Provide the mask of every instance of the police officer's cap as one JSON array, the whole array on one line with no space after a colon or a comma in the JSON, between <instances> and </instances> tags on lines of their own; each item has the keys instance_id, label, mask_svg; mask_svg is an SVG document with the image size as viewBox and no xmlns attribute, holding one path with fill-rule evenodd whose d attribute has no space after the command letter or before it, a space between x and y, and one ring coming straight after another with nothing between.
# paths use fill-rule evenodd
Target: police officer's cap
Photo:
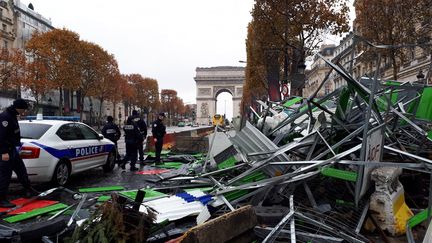
<instances>
[{"instance_id":1,"label":"police officer's cap","mask_svg":"<svg viewBox=\"0 0 432 243\"><path fill-rule=\"evenodd\" d=\"M23 99L16 99L13 103L13 107L16 109L28 109L28 105L26 101Z\"/></svg>"},{"instance_id":2,"label":"police officer's cap","mask_svg":"<svg viewBox=\"0 0 432 243\"><path fill-rule=\"evenodd\" d=\"M107 120L108 122L112 122L114 120L112 116L107 116Z\"/></svg>"},{"instance_id":3,"label":"police officer's cap","mask_svg":"<svg viewBox=\"0 0 432 243\"><path fill-rule=\"evenodd\" d=\"M163 112L162 112L158 114L160 115L158 116L162 116L165 117L165 113Z\"/></svg>"}]
</instances>

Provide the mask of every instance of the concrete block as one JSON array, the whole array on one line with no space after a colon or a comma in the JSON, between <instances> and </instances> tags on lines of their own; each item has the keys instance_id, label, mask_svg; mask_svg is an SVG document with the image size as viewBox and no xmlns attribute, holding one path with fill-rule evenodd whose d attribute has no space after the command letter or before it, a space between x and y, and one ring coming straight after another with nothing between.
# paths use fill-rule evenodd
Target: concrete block
<instances>
[{"instance_id":1,"label":"concrete block","mask_svg":"<svg viewBox=\"0 0 432 243\"><path fill-rule=\"evenodd\" d=\"M257 222L257 218L252 207L248 205L226 214L211 220L201 225L195 227L186 232L182 238L180 242L185 243L215 243L226 242L231 240L256 226Z\"/></svg>"},{"instance_id":2,"label":"concrete block","mask_svg":"<svg viewBox=\"0 0 432 243\"><path fill-rule=\"evenodd\" d=\"M371 177L374 182L375 180L375 191L370 198L370 206L371 216L377 221L378 225L381 229L389 232L393 236L404 235L406 223L413 214L405 202L404 191L403 185L399 182L398 177L402 173L402 168L382 167L374 170Z\"/></svg>"}]
</instances>

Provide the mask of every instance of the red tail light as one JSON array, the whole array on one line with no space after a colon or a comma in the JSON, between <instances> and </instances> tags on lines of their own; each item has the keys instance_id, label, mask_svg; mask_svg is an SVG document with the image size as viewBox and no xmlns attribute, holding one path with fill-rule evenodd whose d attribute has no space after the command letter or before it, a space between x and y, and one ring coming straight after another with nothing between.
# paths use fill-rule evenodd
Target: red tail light
<instances>
[{"instance_id":1,"label":"red tail light","mask_svg":"<svg viewBox=\"0 0 432 243\"><path fill-rule=\"evenodd\" d=\"M23 146L20 150L20 157L23 159L34 159L39 158L40 152L40 148L35 147Z\"/></svg>"}]
</instances>

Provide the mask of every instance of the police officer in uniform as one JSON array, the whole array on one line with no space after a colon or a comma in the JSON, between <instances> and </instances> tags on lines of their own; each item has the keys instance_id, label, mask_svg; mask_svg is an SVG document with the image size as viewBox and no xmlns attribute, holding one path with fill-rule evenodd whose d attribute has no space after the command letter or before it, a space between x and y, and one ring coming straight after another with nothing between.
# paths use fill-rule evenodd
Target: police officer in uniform
<instances>
[{"instance_id":1,"label":"police officer in uniform","mask_svg":"<svg viewBox=\"0 0 432 243\"><path fill-rule=\"evenodd\" d=\"M132 114L132 118L134 122L137 126L140 131L140 134L141 138L137 145L138 152L139 154L139 158L140 162L143 162L144 161L144 157L143 144L147 135L147 125L143 119L139 116L137 111L133 109Z\"/></svg>"},{"instance_id":2,"label":"police officer in uniform","mask_svg":"<svg viewBox=\"0 0 432 243\"><path fill-rule=\"evenodd\" d=\"M154 139L156 153L155 162L157 164L161 163L160 159L163 143L163 138L166 133L166 128L163 122L165 115L164 113L159 113L158 118L157 120L152 123L152 129L153 141Z\"/></svg>"},{"instance_id":3,"label":"police officer in uniform","mask_svg":"<svg viewBox=\"0 0 432 243\"><path fill-rule=\"evenodd\" d=\"M28 109L28 104L22 99L17 99L5 111L0 114L0 152L1 156L0 163L0 207L6 207L10 208L16 206L9 202L6 197L13 170L17 174L18 179L25 189L25 197L30 197L39 194L31 186L23 160L19 157L19 150L21 146L21 141L20 130L17 117Z\"/></svg>"},{"instance_id":4,"label":"police officer in uniform","mask_svg":"<svg viewBox=\"0 0 432 243\"><path fill-rule=\"evenodd\" d=\"M112 121L114 120L112 116L108 116L107 118L107 122L102 129L102 132L103 136L115 143L116 155L118 161L120 158L118 151L118 147L117 142L119 139L121 135L121 133L119 127Z\"/></svg>"},{"instance_id":5,"label":"police officer in uniform","mask_svg":"<svg viewBox=\"0 0 432 243\"><path fill-rule=\"evenodd\" d=\"M125 134L126 154L124 161L121 167L122 167L123 171L125 169L125 165L130 159L130 171L134 171L138 170L135 166L137 159L137 151L139 142L143 140L142 139L140 128L139 130L137 123L134 120L134 116L132 115L133 116L129 116L123 128Z\"/></svg>"}]
</instances>

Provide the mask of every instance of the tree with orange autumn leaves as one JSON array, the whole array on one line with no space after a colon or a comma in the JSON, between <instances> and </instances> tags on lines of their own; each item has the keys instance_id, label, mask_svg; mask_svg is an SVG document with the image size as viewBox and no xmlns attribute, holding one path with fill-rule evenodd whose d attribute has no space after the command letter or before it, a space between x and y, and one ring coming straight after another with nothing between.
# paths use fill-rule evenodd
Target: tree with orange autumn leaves
<instances>
[{"instance_id":1,"label":"tree with orange autumn leaves","mask_svg":"<svg viewBox=\"0 0 432 243\"><path fill-rule=\"evenodd\" d=\"M25 57L22 51L18 49L10 49L2 48L0 51L0 87L3 91L12 90L10 89L16 90L20 90L21 85L25 79Z\"/></svg>"},{"instance_id":2,"label":"tree with orange autumn leaves","mask_svg":"<svg viewBox=\"0 0 432 243\"><path fill-rule=\"evenodd\" d=\"M157 80L145 77L139 74L131 74L127 76L128 81L132 86L135 94L135 98L133 102L136 106L140 108L141 111L148 114L157 110L159 105L159 98L158 85Z\"/></svg>"},{"instance_id":3,"label":"tree with orange autumn leaves","mask_svg":"<svg viewBox=\"0 0 432 243\"><path fill-rule=\"evenodd\" d=\"M149 112L157 111L159 104L159 99L158 84L157 80L143 77L139 74L124 75L120 73L117 61L114 56L102 49L99 45L89 42L80 40L79 35L71 31L64 29L56 29L46 33L35 33L32 39L27 43L26 50L29 54L27 69L28 70L26 87L37 97L37 104L47 91L57 89L60 94L60 101L59 108L63 107L62 92L66 90L74 90L80 93L80 101L78 101L82 112L85 97L91 97L96 98L100 101L99 116L102 116L102 103L108 100L114 104L114 115L115 113L116 105L122 102L128 107L136 107Z\"/></svg>"},{"instance_id":4,"label":"tree with orange autumn leaves","mask_svg":"<svg viewBox=\"0 0 432 243\"><path fill-rule=\"evenodd\" d=\"M172 123L170 124L171 126L174 118L178 118L180 115L184 115L186 109L183 100L177 96L177 91L170 89L162 89L161 92L161 111L168 113L169 123Z\"/></svg>"},{"instance_id":5,"label":"tree with orange autumn leaves","mask_svg":"<svg viewBox=\"0 0 432 243\"><path fill-rule=\"evenodd\" d=\"M77 54L82 46L77 33L64 29L54 29L48 32L43 33L35 32L32 37L27 43L26 50L30 55L30 63L33 59L44 64L46 68L46 78L49 83L59 91L60 96L59 113L63 115L63 93L65 89L73 89L78 86L81 74L80 61L80 55ZM33 80L38 82L38 79ZM41 65L36 65L37 67Z\"/></svg>"},{"instance_id":6,"label":"tree with orange autumn leaves","mask_svg":"<svg viewBox=\"0 0 432 243\"><path fill-rule=\"evenodd\" d=\"M431 37L432 25L432 2L428 0L355 0L356 18L354 25L356 34L361 36L360 41L364 40L377 45L389 45L395 47L410 44L418 45L418 47L412 46L382 49L372 48L362 42L359 43L358 48L366 51L359 60L366 63L371 63L376 61L376 53L380 53L384 63L392 68L392 78L397 81L400 66L412 59L416 51L423 51L424 56L429 55L430 53L432 41Z\"/></svg>"},{"instance_id":7,"label":"tree with orange autumn leaves","mask_svg":"<svg viewBox=\"0 0 432 243\"><path fill-rule=\"evenodd\" d=\"M256 98L260 98L260 96L268 91L267 72L268 68L272 61L276 58L276 64L279 70L279 80L285 80L296 71L297 66L301 65L305 60L319 45L323 41L323 37L328 33L333 34L340 34L349 30L348 19L348 10L347 1L343 0L321 0L315 1L293 0L255 0L255 4L251 13L253 18L248 27L248 36L246 42L247 56L246 79L243 97L243 107L251 106L251 101ZM251 97L254 93L255 97Z\"/></svg>"}]
</instances>

